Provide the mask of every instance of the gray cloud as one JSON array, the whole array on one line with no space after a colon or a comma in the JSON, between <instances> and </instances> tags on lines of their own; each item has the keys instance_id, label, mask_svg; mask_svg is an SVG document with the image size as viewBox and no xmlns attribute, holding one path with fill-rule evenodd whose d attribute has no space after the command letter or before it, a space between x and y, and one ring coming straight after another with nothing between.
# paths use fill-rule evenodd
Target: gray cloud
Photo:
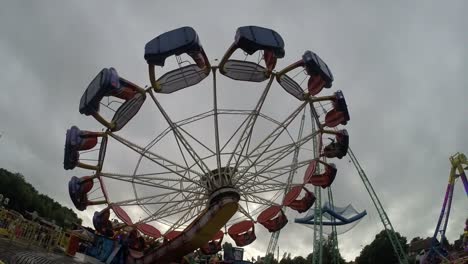
<instances>
[{"instance_id":1,"label":"gray cloud","mask_svg":"<svg viewBox=\"0 0 468 264\"><path fill-rule=\"evenodd\" d=\"M3 3L0 13L0 51L2 91L0 98L0 130L5 134L0 140L0 167L20 172L40 191L67 205L72 206L65 187L71 175L81 175L84 171L65 172L62 168L63 143L66 129L73 124L85 129L96 130L101 128L95 121L78 113L79 98L91 78L103 67L115 66L121 75L141 85L148 84L146 64L143 58L143 46L150 39L163 32L184 25L191 25L197 30L210 59L220 58L232 41L237 26L253 24L273 28L282 35L286 43L286 58L279 62L278 69L296 61L306 48L317 52L331 66L336 78L333 89L342 89L348 101L351 117L348 127L353 148L385 206L395 228L408 238L431 235L439 214L450 166L448 156L457 151L468 153L468 141L464 140L468 126L468 114L466 88L468 84L464 74L467 70L466 1L453 1L449 3L396 1L378 4L371 2L359 4L351 2L328 3L255 1L235 2L175 3L149 1L129 4L124 2L82 3L49 2L23 4L19 2ZM360 246L370 242L382 226L354 169L346 160L338 162L339 174L333 188L336 204L343 205L352 202L359 209L366 209L370 214L356 228L340 237L340 249L349 260L359 254ZM163 120L148 100L129 130L122 133L132 140L144 143L154 130L164 129ZM205 98L196 89L188 89L182 93L160 98L175 118L210 107L201 105ZM280 249L295 254L306 254L312 250L313 232L305 227L289 224L283 231L279 243ZM451 241L461 233L468 212L462 187L457 186L447 235ZM248 256L264 253L270 235L259 227L258 241L247 248ZM117 157L108 165L117 169L125 166L118 161L127 157ZM287 101L278 92L271 104ZM240 85L225 80L224 85L233 89ZM210 88L210 82L204 82L200 91ZM80 214L89 221L90 211ZM235 102L244 96L233 93ZM200 128L193 133L202 133L204 129ZM290 213L290 222L297 215ZM174 102L184 102L181 108ZM226 99L232 96L228 89Z\"/></svg>"}]
</instances>

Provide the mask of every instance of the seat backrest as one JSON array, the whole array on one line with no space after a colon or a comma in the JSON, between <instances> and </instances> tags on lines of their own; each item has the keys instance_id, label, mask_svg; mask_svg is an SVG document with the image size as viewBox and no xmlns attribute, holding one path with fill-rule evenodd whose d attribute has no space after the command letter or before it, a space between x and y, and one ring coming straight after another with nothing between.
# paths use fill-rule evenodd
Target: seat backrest
<instances>
[{"instance_id":1,"label":"seat backrest","mask_svg":"<svg viewBox=\"0 0 468 264\"><path fill-rule=\"evenodd\" d=\"M237 29L235 37L235 44L244 51L250 55L254 53L259 50L268 50L272 51L276 58L283 58L285 54L284 46L284 42L282 38L278 33L273 30L266 28L255 26L244 26Z\"/></svg>"},{"instance_id":2,"label":"seat backrest","mask_svg":"<svg viewBox=\"0 0 468 264\"><path fill-rule=\"evenodd\" d=\"M147 43L145 46L145 52L144 57L146 61L150 64L160 66L164 66L165 59L173 55L180 55L184 53L189 53L202 51L202 47L198 36L196 32L193 28L187 26L163 33Z\"/></svg>"}]
</instances>

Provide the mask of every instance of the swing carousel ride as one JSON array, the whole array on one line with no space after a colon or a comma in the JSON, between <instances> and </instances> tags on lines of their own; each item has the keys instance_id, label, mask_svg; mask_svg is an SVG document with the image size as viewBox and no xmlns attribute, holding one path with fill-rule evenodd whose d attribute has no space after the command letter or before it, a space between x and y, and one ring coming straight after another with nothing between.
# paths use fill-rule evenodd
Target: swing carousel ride
<instances>
[{"instance_id":1,"label":"swing carousel ride","mask_svg":"<svg viewBox=\"0 0 468 264\"><path fill-rule=\"evenodd\" d=\"M82 130L73 125L66 133L64 164L66 171L81 167L82 177L73 176L69 182L69 194L76 208L81 211L96 207L92 223L99 234L116 239L125 234L133 242L128 244L127 262L160 263L178 262L187 254L199 249L205 254L214 254L220 250L223 239L227 234L240 248L256 241L256 229L263 228L275 234L289 222L285 209L306 213L316 202L315 190L330 187L337 176L338 168L328 159L341 158L348 154L349 134L343 127L351 119L343 91L329 92L334 79L329 67L315 52L307 51L296 61L280 70L276 69L277 62L285 56L284 41L278 33L270 29L254 26L245 26L237 29L234 41L216 65L211 64L195 30L190 27L183 27L162 34L146 43L144 57L148 65L150 86L142 87L124 78L112 67L102 69L91 82L81 97L79 112L86 116L91 116L105 127L99 131ZM137 118L148 110L150 119ZM332 137L331 143L325 145L323 140ZM193 106L191 100L204 99ZM349 221L334 214L334 219ZM206 79L211 75L211 86ZM113 223L112 218L120 219Z\"/></svg>"}]
</instances>

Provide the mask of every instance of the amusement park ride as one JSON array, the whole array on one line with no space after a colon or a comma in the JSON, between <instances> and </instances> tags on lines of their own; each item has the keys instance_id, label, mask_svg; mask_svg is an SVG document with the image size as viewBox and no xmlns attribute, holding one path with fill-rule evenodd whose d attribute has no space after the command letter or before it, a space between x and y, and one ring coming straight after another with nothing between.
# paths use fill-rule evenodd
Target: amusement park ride
<instances>
[{"instance_id":1,"label":"amusement park ride","mask_svg":"<svg viewBox=\"0 0 468 264\"><path fill-rule=\"evenodd\" d=\"M256 241L256 229L262 227L272 233L269 249L274 251L280 230L289 222L285 212L287 208L302 214L312 209L313 215L296 222L312 223L315 227L314 248L321 248L314 254L314 263L321 263L322 225L346 224L364 217L365 211L347 219L335 206L330 188L337 175L338 168L327 160L349 155L374 203L401 263L408 263L385 212L359 163L349 147L349 134L344 128L350 117L343 92L339 90L327 95L320 94L331 87L334 79L328 65L314 52L307 51L295 62L279 71L275 70L278 60L285 56L284 41L278 33L270 29L247 25L237 29L234 41L217 65L211 64L194 29L190 27L183 27L161 34L146 44L144 57L148 65L151 86L143 88L121 77L114 68L103 68L91 82L81 98L79 109L81 114L93 117L106 128L99 132L86 131L73 126L66 133L64 168L70 170L78 167L91 171L87 176L70 178L69 187L70 197L78 210L86 210L90 205L101 210L94 212L93 223L96 231L104 236L118 240L127 246L126 263L163 263L180 262L183 256L197 250L209 255L220 251L224 236L228 234L238 247L246 246ZM151 140L139 143L128 140L125 131L148 99L153 102L167 127L155 134ZM162 104L176 93L190 87L208 92L205 96L213 101L206 111L194 112L184 118L174 119ZM126 156L136 152L134 169L129 173L113 171L115 163L107 149L117 145L123 149L118 155ZM240 102L254 100L250 107L226 108L220 104L224 94L238 88L240 82L252 89L248 95L236 95ZM169 57L176 57L177 68L166 70L165 63ZM322 207L321 189L327 189L329 205ZM208 91L202 81L212 74L212 85ZM225 77L223 90L218 88L218 73ZM321 220L325 214L330 215L330 223ZM148 130L152 124L148 123L138 129ZM265 102L278 98L273 107ZM323 140L333 136L332 142L325 145ZM120 219L118 224L112 224L111 217ZM184 103L172 101L182 110ZM266 83L263 89L257 87L259 83Z\"/></svg>"},{"instance_id":2,"label":"amusement park ride","mask_svg":"<svg viewBox=\"0 0 468 264\"><path fill-rule=\"evenodd\" d=\"M445 234L447 229L451 208L454 189L456 180L461 179L467 196L468 196L468 181L465 170L468 170L468 161L465 155L461 153L457 153L450 157L451 166L448 183L441 211L431 243L431 248L424 258L423 263L431 264L432 263L439 263L443 261L449 261L449 255L447 250L442 243L442 241L446 240ZM465 251L468 251L468 245L466 241L468 237L468 218L467 221L464 235L465 243Z\"/></svg>"}]
</instances>

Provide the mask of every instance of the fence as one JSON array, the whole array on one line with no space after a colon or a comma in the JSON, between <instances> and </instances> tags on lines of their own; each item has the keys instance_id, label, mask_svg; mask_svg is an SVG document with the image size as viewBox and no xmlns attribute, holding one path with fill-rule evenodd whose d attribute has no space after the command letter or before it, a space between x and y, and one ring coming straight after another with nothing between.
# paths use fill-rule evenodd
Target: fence
<instances>
[{"instance_id":1,"label":"fence","mask_svg":"<svg viewBox=\"0 0 468 264\"><path fill-rule=\"evenodd\" d=\"M17 242L33 247L39 247L51 251L56 248L61 248L62 250L67 249L70 238L70 234L67 232L62 232L51 227L42 225L39 223L25 219L20 214L4 209L0 209L0 236L6 237L12 242Z\"/></svg>"}]
</instances>

